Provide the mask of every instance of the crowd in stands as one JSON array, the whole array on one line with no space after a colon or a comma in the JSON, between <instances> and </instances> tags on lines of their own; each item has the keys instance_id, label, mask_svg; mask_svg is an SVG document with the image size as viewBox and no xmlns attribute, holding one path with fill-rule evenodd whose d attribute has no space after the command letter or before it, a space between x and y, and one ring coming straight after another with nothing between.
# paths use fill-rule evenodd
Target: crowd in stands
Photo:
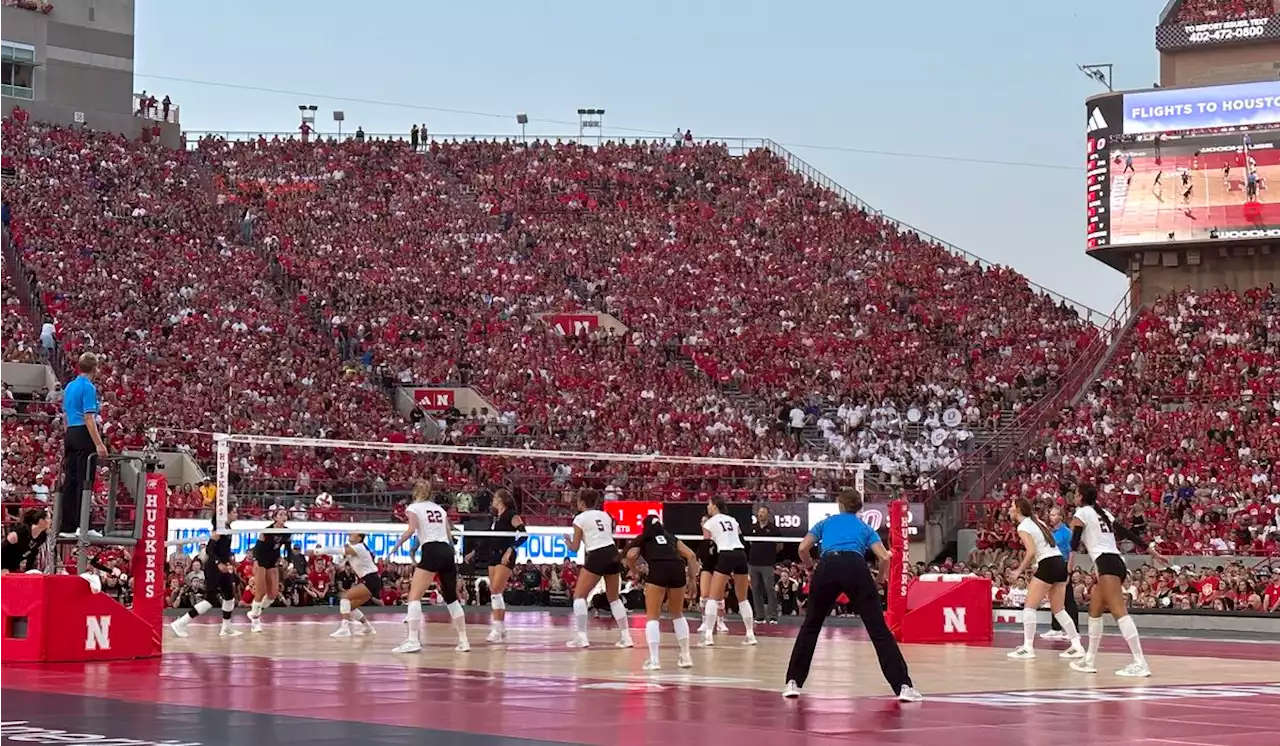
<instances>
[{"instance_id":1,"label":"crowd in stands","mask_svg":"<svg viewBox=\"0 0 1280 746\"><path fill-rule=\"evenodd\" d=\"M494 401L494 412L456 418L445 430L448 438L503 438L545 447L794 459L867 458L883 471L916 477L962 453L959 435L940 446L869 419L841 419L814 448L772 413L806 405L805 425L815 425L824 413L960 409L967 428L982 427L1040 397L1093 336L1074 310L1037 293L1010 269L980 267L846 205L787 170L782 160L762 149L736 158L720 145L605 144L454 142L420 149L392 141L202 141L186 152L91 131L53 128L21 117L4 120L6 147L20 179L8 192L21 262L66 354L92 348L107 355L99 383L112 448L185 446L207 465L210 442L163 428L413 442L427 438L419 423L395 411L388 385L453 383L471 385ZM289 489L305 475L319 487L387 488L437 469L445 479L486 483L520 470L534 492L555 487L555 475L533 464L443 461L394 453L258 448L238 455L233 470L240 485ZM806 474L664 473L632 465L593 474L627 496L651 497L636 486L672 482L697 493L727 481L762 496L809 491ZM600 310L614 314L627 331L602 326L567 336L541 319L544 313ZM21 322L6 297L6 329Z\"/></svg>"},{"instance_id":2,"label":"crowd in stands","mask_svg":"<svg viewBox=\"0 0 1280 746\"><path fill-rule=\"evenodd\" d=\"M1183 0L1177 10L1173 20L1178 23L1200 23L1259 18L1268 18L1276 13L1274 0Z\"/></svg>"},{"instance_id":3,"label":"crowd in stands","mask_svg":"<svg viewBox=\"0 0 1280 746\"><path fill-rule=\"evenodd\" d=\"M1143 311L1110 364L1077 407L1056 418L1015 466L1008 480L987 496L997 504L1012 496L1025 496L1045 509L1058 501L1063 482L1095 481L1108 508L1148 533L1162 554L1280 554L1280 548L1280 392L1280 298L1271 287L1238 293L1225 290L1173 293ZM997 508L986 512L986 531L993 533L1011 530Z\"/></svg>"}]
</instances>

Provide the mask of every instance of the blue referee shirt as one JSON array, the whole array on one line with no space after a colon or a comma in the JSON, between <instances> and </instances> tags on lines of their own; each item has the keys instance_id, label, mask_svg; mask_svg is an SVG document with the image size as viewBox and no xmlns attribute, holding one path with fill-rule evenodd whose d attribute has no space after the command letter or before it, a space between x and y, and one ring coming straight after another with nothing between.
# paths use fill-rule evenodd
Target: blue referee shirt
<instances>
[{"instance_id":1,"label":"blue referee shirt","mask_svg":"<svg viewBox=\"0 0 1280 746\"><path fill-rule=\"evenodd\" d=\"M86 415L99 413L99 407L95 384L84 374L78 376L65 387L63 402L63 409L68 427L84 426Z\"/></svg>"},{"instance_id":2,"label":"blue referee shirt","mask_svg":"<svg viewBox=\"0 0 1280 746\"><path fill-rule=\"evenodd\" d=\"M814 536L819 543L823 555L833 552L853 552L863 555L875 544L880 542L880 538L871 527L854 513L837 513L822 520L810 528L808 533Z\"/></svg>"},{"instance_id":3,"label":"blue referee shirt","mask_svg":"<svg viewBox=\"0 0 1280 746\"><path fill-rule=\"evenodd\" d=\"M1072 530L1065 522L1060 524L1053 532L1055 542L1064 559L1070 556L1071 552L1071 546Z\"/></svg>"}]
</instances>

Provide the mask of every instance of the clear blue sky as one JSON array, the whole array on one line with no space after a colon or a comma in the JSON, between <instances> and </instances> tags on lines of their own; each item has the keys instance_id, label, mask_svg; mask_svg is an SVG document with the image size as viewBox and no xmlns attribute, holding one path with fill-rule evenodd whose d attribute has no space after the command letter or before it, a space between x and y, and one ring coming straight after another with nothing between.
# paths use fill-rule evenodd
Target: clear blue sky
<instances>
[{"instance_id":1,"label":"clear blue sky","mask_svg":"<svg viewBox=\"0 0 1280 746\"><path fill-rule=\"evenodd\" d=\"M1126 287L1122 275L1084 255L1084 99L1101 89L1075 69L1078 63L1114 63L1117 88L1149 88L1158 75L1153 30L1165 0L1038 2L1019 0L820 2L552 2L386 0L378 2L224 0L215 4L142 0L137 10L136 88L173 96L186 130L295 131L299 104L317 104L321 131L332 131L331 110L345 110L348 130L403 132L416 120L435 133L518 134L514 113L528 112L531 134L574 134L577 107L605 107L605 136L667 135L680 126L699 136L767 137L781 143L876 208L991 261L1012 265L1034 281L1102 311L1111 311ZM1008 161L1032 166L971 163L950 158Z\"/></svg>"}]
</instances>

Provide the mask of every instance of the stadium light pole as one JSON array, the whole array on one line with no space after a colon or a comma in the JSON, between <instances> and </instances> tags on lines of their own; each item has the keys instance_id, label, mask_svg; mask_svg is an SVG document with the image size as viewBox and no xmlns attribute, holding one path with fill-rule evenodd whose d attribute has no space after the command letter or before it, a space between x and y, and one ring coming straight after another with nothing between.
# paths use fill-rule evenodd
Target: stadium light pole
<instances>
[{"instance_id":1,"label":"stadium light pole","mask_svg":"<svg viewBox=\"0 0 1280 746\"><path fill-rule=\"evenodd\" d=\"M579 134L580 143L584 137L585 130L594 128L597 132L598 142L602 142L603 132L602 123L605 110L594 108L579 108L577 111L579 118L580 127Z\"/></svg>"},{"instance_id":2,"label":"stadium light pole","mask_svg":"<svg viewBox=\"0 0 1280 746\"><path fill-rule=\"evenodd\" d=\"M1088 77L1106 87L1109 92L1114 92L1113 81L1113 65L1109 63L1104 64L1091 64L1077 65L1078 69Z\"/></svg>"}]
</instances>

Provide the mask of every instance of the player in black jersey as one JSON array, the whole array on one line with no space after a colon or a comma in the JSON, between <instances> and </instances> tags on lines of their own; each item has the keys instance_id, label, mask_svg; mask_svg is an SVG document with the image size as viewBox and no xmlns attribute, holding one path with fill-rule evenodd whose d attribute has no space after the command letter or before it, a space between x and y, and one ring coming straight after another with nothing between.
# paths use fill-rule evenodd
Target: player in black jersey
<instances>
[{"instance_id":1,"label":"player in black jersey","mask_svg":"<svg viewBox=\"0 0 1280 746\"><path fill-rule=\"evenodd\" d=\"M465 560L470 561L477 555L488 564L488 583L491 596L491 618L490 631L486 639L489 643L500 643L506 641L504 593L514 569L518 550L528 540L526 525L518 513L513 495L505 487L495 491L491 503L491 509L494 516L490 530L496 532L507 532L513 535L487 537L480 548L468 554Z\"/></svg>"},{"instance_id":2,"label":"player in black jersey","mask_svg":"<svg viewBox=\"0 0 1280 746\"><path fill-rule=\"evenodd\" d=\"M289 534L265 533L260 535L252 550L254 562L254 598L247 616L251 623L251 632L262 632L261 616L262 611L273 603L280 593L280 581L278 565L282 555L282 550L289 546L291 540ZM283 530L289 513L283 508L278 508L272 515L272 523L266 528Z\"/></svg>"},{"instance_id":3,"label":"player in black jersey","mask_svg":"<svg viewBox=\"0 0 1280 746\"><path fill-rule=\"evenodd\" d=\"M12 528L5 536L0 564L0 574L15 573L25 570L38 570L36 558L46 543L51 522L48 511L38 507L24 512L20 523Z\"/></svg>"},{"instance_id":4,"label":"player in black jersey","mask_svg":"<svg viewBox=\"0 0 1280 746\"><path fill-rule=\"evenodd\" d=\"M699 543L696 555L701 570L698 576L699 608L703 621L698 633L707 633L706 624L708 617L705 613L706 602L710 597L712 581L715 571L718 551L714 541L706 539ZM722 617L718 617L715 631L722 634L727 633L728 629ZM709 516L703 514L700 519L700 528L704 527Z\"/></svg>"},{"instance_id":5,"label":"player in black jersey","mask_svg":"<svg viewBox=\"0 0 1280 746\"><path fill-rule=\"evenodd\" d=\"M171 623L171 628L178 637L187 637L190 621L213 608L215 600L219 602L222 613L220 636L235 637L243 634L232 626L231 619L236 606L235 571L230 534L219 534L216 517L209 540L206 545L204 564L205 586L205 598L194 605L191 610ZM227 518L228 525L236 520L235 508L229 508Z\"/></svg>"},{"instance_id":6,"label":"player in black jersey","mask_svg":"<svg viewBox=\"0 0 1280 746\"><path fill-rule=\"evenodd\" d=\"M693 665L689 648L689 625L683 614L685 588L692 586L697 573L697 559L693 551L666 530L657 515L650 515L645 518L641 535L634 539L625 556L625 562L635 572L638 558L643 558L648 567L644 590L647 619L645 633L650 656L642 668L647 671L660 670L659 654L660 618L664 600L668 606L680 652L677 665L682 668L689 668Z\"/></svg>"}]
</instances>

